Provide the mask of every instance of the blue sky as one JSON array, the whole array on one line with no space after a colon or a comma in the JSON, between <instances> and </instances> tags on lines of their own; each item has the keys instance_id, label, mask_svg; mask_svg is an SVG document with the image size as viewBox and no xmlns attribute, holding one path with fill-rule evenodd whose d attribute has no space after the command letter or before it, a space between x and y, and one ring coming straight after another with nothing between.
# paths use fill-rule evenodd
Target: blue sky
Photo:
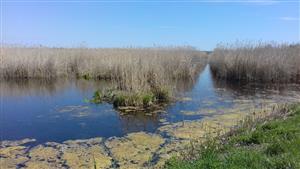
<instances>
[{"instance_id":1,"label":"blue sky","mask_svg":"<svg viewBox=\"0 0 300 169\"><path fill-rule=\"evenodd\" d=\"M54 0L26 1L2 0L1 12L2 16L2 42L7 43L30 44L39 44L51 46L61 46L70 47L78 45L84 42L85 45L92 47L119 47L136 46L171 45L191 45L203 50L211 50L220 42L233 42L237 40L255 40L287 42L300 42L299 1L274 1L270 0L258 1L205 1L198 0L185 2L181 1L154 1L150 2L140 1L99 1L95 0L91 1L52 1Z\"/></svg>"}]
</instances>

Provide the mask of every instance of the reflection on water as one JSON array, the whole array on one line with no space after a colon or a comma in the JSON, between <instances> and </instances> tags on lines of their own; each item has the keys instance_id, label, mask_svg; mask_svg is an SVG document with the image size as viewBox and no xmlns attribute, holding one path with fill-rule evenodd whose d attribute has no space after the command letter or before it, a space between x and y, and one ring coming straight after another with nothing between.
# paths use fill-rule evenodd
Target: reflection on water
<instances>
[{"instance_id":1,"label":"reflection on water","mask_svg":"<svg viewBox=\"0 0 300 169\"><path fill-rule=\"evenodd\" d=\"M109 82L103 81L67 80L60 79L49 81L32 80L14 81L0 81L1 109L0 116L1 140L13 140L27 138L36 138L38 143L49 141L54 141L61 142L65 140L98 137L122 136L128 133L140 131L155 132L157 128L163 125L184 120L192 120L197 119L214 114L226 113L229 108L232 108L238 104L240 110L249 109L249 103L254 106L259 106L264 103L299 101L300 97L300 89L299 85L294 85L274 87L268 87L256 85L234 85L214 80L211 76L208 65L205 69L195 81L175 82L176 94L180 99L176 102L171 104L163 111L155 113L145 113L125 114L115 111L111 104L105 104L95 105L84 102L84 98L91 98L95 90L105 88L112 86Z\"/></svg>"}]
</instances>

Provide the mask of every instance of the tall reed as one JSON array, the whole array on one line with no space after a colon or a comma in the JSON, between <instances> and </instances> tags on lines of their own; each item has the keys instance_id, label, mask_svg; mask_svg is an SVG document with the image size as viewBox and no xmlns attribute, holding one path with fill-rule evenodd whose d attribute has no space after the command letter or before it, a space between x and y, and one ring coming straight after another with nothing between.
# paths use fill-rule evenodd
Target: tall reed
<instances>
[{"instance_id":1,"label":"tall reed","mask_svg":"<svg viewBox=\"0 0 300 169\"><path fill-rule=\"evenodd\" d=\"M91 78L98 79L108 79L114 82L120 90L137 91L146 90L154 86L165 85L170 81L194 78L197 73L205 64L205 54L190 47L167 47L145 48L60 48L36 47L10 46L6 45L1 50L0 79L24 78L28 79L35 78L42 78L49 79L61 77L82 77L87 79Z\"/></svg>"},{"instance_id":2,"label":"tall reed","mask_svg":"<svg viewBox=\"0 0 300 169\"><path fill-rule=\"evenodd\" d=\"M214 50L209 62L213 75L218 78L227 80L232 81L255 82L268 83L300 83L300 44L288 44L266 43L258 42L260 43L252 43L238 42L234 44L221 44Z\"/></svg>"}]
</instances>

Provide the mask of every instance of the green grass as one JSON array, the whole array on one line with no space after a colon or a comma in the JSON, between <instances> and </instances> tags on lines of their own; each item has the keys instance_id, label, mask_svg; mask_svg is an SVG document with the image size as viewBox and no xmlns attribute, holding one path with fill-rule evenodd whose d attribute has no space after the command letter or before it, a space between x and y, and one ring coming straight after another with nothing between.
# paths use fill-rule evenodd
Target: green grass
<instances>
[{"instance_id":1,"label":"green grass","mask_svg":"<svg viewBox=\"0 0 300 169\"><path fill-rule=\"evenodd\" d=\"M224 169L222 168L231 169L300 169L300 104L299 104L290 108L292 112L286 119L280 118L260 123L254 129L242 128L240 129L226 139L226 141L221 143L217 140L208 144L200 146L199 155L196 160L189 161L187 160L181 160L177 158L172 158L167 164L167 168L172 169Z\"/></svg>"}]
</instances>

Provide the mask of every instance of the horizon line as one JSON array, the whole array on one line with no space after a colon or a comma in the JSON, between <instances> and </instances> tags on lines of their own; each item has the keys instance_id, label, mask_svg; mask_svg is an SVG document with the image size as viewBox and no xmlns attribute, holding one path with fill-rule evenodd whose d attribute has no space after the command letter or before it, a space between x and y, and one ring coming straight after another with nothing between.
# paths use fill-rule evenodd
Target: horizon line
<instances>
[{"instance_id":1,"label":"horizon line","mask_svg":"<svg viewBox=\"0 0 300 169\"><path fill-rule=\"evenodd\" d=\"M274 0L252 0L244 1L240 0L236 1L232 0L218 0L214 1L202 0L204 1L198 0L189 0L185 1L179 0L168 0L164 1L160 0L148 1L128 0L123 1L119 0L111 0L113 1L105 0L89 0L85 1L81 0L61 0L63 1L55 0L48 0L44 1L32 0L27 1L17 0L2 0L2 3L32 3L30 2L39 3L85 3L155 3L159 2L166 3L258 3L256 4L263 3L273 4L276 3L300 3L300 1L296 0L289 0L285 1L279 0L280 1Z\"/></svg>"}]
</instances>

